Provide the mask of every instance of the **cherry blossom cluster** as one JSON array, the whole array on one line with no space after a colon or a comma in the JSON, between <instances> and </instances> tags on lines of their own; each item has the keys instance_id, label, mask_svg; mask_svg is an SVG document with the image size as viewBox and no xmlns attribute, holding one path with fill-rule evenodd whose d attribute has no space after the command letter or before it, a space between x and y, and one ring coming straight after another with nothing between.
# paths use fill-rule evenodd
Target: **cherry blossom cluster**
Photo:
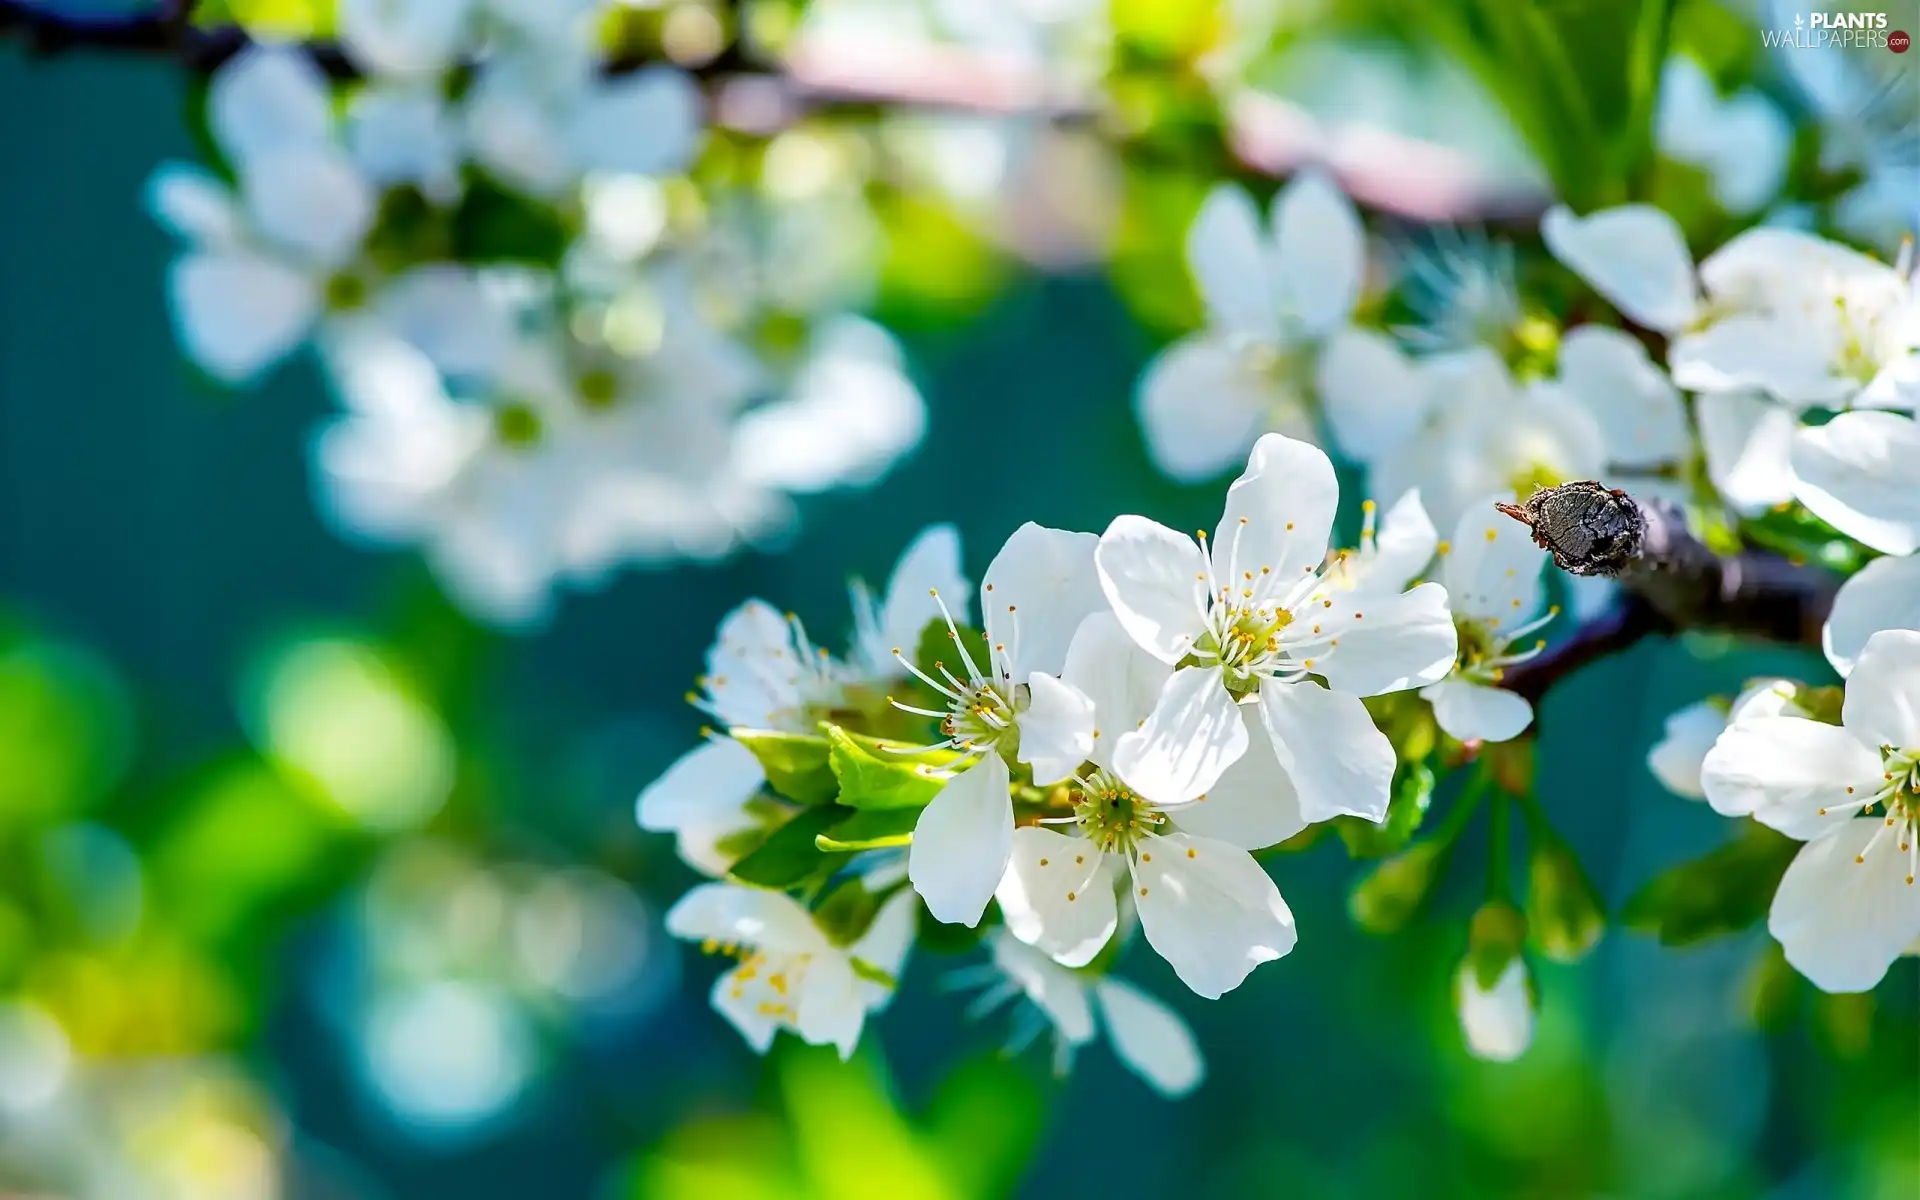
<instances>
[{"instance_id":1,"label":"cherry blossom cluster","mask_svg":"<svg viewBox=\"0 0 1920 1200\"><path fill-rule=\"evenodd\" d=\"M643 792L637 813L644 828L675 834L684 861L721 881L699 885L668 914L668 930L741 960L715 984L714 1005L760 1050L783 1028L850 1053L869 1013L887 1003L914 936L914 914L985 934L1004 992L1033 999L1068 1048L1090 1040L1097 1008L1122 1057L1163 1090L1182 1091L1200 1076L1191 1038L1170 1011L1110 974L1136 930L1196 996L1217 998L1296 945L1295 918L1256 855L1324 822L1387 820L1402 752L1368 707L1402 694L1460 745L1511 740L1531 722L1529 702L1500 686L1506 667L1539 653L1544 557L1522 526L1479 504L1443 542L1413 492L1377 520L1369 501L1358 547L1329 552L1340 495L1331 459L1312 444L1269 433L1256 442L1214 529L1187 536L1140 515L1120 515L1099 535L1022 525L993 558L975 590L961 571L958 538L949 526L929 528L904 552L882 596L854 587L854 645L842 656L814 643L798 619L751 600L725 618L693 701L716 722L707 739Z\"/></svg>"},{"instance_id":2,"label":"cherry blossom cluster","mask_svg":"<svg viewBox=\"0 0 1920 1200\"><path fill-rule=\"evenodd\" d=\"M806 310L795 352L770 358L754 346L763 301L728 265L751 217L720 227L685 180L705 140L700 90L682 70L661 65L609 76L593 37L599 1L346 3L340 12L342 46L361 79L337 87L297 48L251 47L216 71L205 90L204 121L219 160L213 168L164 164L147 189L151 212L184 243L167 283L183 352L216 382L246 386L305 346L316 348L342 410L315 435L314 486L322 512L345 536L420 552L463 608L498 625L523 625L546 616L558 587L591 585L622 564L712 559L783 532L794 519L793 495L872 481L921 439L925 408L890 334L846 312Z\"/></svg>"}]
</instances>

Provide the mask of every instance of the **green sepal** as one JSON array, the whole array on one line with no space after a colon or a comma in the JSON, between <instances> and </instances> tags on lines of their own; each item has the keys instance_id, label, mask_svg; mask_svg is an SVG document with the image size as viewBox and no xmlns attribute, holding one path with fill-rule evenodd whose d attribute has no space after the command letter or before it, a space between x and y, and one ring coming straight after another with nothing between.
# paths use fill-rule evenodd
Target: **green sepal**
<instances>
[{"instance_id":1,"label":"green sepal","mask_svg":"<svg viewBox=\"0 0 1920 1200\"><path fill-rule=\"evenodd\" d=\"M828 804L805 809L769 835L761 846L732 866L730 873L736 881L766 888L785 889L826 879L852 856L848 851L823 851L816 843L817 836L852 815L852 810Z\"/></svg>"},{"instance_id":2,"label":"green sepal","mask_svg":"<svg viewBox=\"0 0 1920 1200\"><path fill-rule=\"evenodd\" d=\"M945 776L929 773L935 770L927 755L900 753L913 747L852 735L837 726L825 726L830 770L836 779L840 804L866 810L916 810L925 806L945 785ZM943 761L954 761L956 756L941 754Z\"/></svg>"},{"instance_id":3,"label":"green sepal","mask_svg":"<svg viewBox=\"0 0 1920 1200\"><path fill-rule=\"evenodd\" d=\"M824 852L849 852L909 845L920 809L878 809L859 811L827 832L815 836L816 846Z\"/></svg>"},{"instance_id":4,"label":"green sepal","mask_svg":"<svg viewBox=\"0 0 1920 1200\"><path fill-rule=\"evenodd\" d=\"M1374 933L1391 934L1405 927L1425 904L1445 864L1449 843L1427 838L1379 862L1354 888L1349 899L1349 912L1358 925Z\"/></svg>"},{"instance_id":5,"label":"green sepal","mask_svg":"<svg viewBox=\"0 0 1920 1200\"><path fill-rule=\"evenodd\" d=\"M1468 961L1481 991L1491 991L1514 960L1520 957L1527 937L1527 923L1520 911L1505 901L1489 900L1476 911L1470 923Z\"/></svg>"},{"instance_id":6,"label":"green sepal","mask_svg":"<svg viewBox=\"0 0 1920 1200\"><path fill-rule=\"evenodd\" d=\"M1574 853L1553 834L1542 831L1534 836L1534 847L1529 860L1529 883L1526 902L1528 928L1534 947L1549 960L1573 964L1586 956L1602 937L1606 924L1603 901Z\"/></svg>"},{"instance_id":7,"label":"green sepal","mask_svg":"<svg viewBox=\"0 0 1920 1200\"><path fill-rule=\"evenodd\" d=\"M837 885L813 911L814 921L836 946L851 946L866 934L879 908L879 899L866 889L864 882L857 877Z\"/></svg>"},{"instance_id":8,"label":"green sepal","mask_svg":"<svg viewBox=\"0 0 1920 1200\"><path fill-rule=\"evenodd\" d=\"M1763 825L1748 823L1741 837L1705 855L1665 871L1640 889L1625 905L1622 919L1631 927L1655 934L1663 945L1686 945L1745 929L1765 916L1783 873L1801 844Z\"/></svg>"},{"instance_id":9,"label":"green sepal","mask_svg":"<svg viewBox=\"0 0 1920 1200\"><path fill-rule=\"evenodd\" d=\"M1420 827L1430 806L1435 782L1434 771L1424 762L1400 763L1393 778L1387 816L1378 824L1358 817L1338 816L1332 823L1345 844L1351 858L1381 858L1404 847Z\"/></svg>"},{"instance_id":10,"label":"green sepal","mask_svg":"<svg viewBox=\"0 0 1920 1200\"><path fill-rule=\"evenodd\" d=\"M891 990L896 990L899 982L892 974L857 956L850 956L849 963L855 975L864 980L878 984Z\"/></svg>"},{"instance_id":11,"label":"green sepal","mask_svg":"<svg viewBox=\"0 0 1920 1200\"><path fill-rule=\"evenodd\" d=\"M829 804L838 794L840 785L829 764L830 747L826 737L767 730L735 729L730 732L734 739L755 755L773 790L802 805Z\"/></svg>"}]
</instances>

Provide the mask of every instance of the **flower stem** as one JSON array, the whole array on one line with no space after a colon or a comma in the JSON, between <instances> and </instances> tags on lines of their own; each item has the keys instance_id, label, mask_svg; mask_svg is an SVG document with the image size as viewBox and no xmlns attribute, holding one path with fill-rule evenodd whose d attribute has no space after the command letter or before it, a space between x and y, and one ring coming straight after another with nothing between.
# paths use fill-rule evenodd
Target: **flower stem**
<instances>
[{"instance_id":1,"label":"flower stem","mask_svg":"<svg viewBox=\"0 0 1920 1200\"><path fill-rule=\"evenodd\" d=\"M1515 801L1503 792L1496 795L1491 812L1490 842L1488 872L1488 899L1505 900L1510 899L1511 814Z\"/></svg>"}]
</instances>

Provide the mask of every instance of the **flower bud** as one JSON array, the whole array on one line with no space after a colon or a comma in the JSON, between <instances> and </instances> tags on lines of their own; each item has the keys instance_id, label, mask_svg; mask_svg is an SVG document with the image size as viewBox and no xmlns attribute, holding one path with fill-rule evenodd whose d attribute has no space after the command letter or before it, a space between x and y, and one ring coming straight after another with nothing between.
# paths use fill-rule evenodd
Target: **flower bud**
<instances>
[{"instance_id":1,"label":"flower bud","mask_svg":"<svg viewBox=\"0 0 1920 1200\"><path fill-rule=\"evenodd\" d=\"M1606 922L1600 898L1574 854L1556 839L1538 842L1530 858L1526 919L1534 944L1548 959L1563 963L1577 962L1593 948L1604 932Z\"/></svg>"},{"instance_id":2,"label":"flower bud","mask_svg":"<svg viewBox=\"0 0 1920 1200\"><path fill-rule=\"evenodd\" d=\"M1512 963L1520 958L1527 931L1526 918L1512 905L1502 900L1490 900L1474 913L1470 927L1467 963L1481 991L1492 990Z\"/></svg>"},{"instance_id":3,"label":"flower bud","mask_svg":"<svg viewBox=\"0 0 1920 1200\"><path fill-rule=\"evenodd\" d=\"M1479 1059L1500 1062L1512 1061L1524 1053L1532 1041L1535 1021L1535 999L1532 982L1523 957L1511 957L1490 986L1482 987L1471 955L1461 966L1456 979L1456 1004L1463 1034L1469 1052Z\"/></svg>"},{"instance_id":4,"label":"flower bud","mask_svg":"<svg viewBox=\"0 0 1920 1200\"><path fill-rule=\"evenodd\" d=\"M1424 903L1439 875L1446 849L1443 843L1430 840L1415 843L1398 853L1381 861L1355 887L1350 898L1350 913L1357 924L1373 933L1388 934L1402 929Z\"/></svg>"}]
</instances>

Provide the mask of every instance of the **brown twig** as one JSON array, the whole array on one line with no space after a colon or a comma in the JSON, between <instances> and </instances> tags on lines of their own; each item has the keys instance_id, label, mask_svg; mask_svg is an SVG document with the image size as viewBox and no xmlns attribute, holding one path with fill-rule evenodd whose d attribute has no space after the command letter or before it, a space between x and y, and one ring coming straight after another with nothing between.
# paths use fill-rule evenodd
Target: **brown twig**
<instances>
[{"instance_id":1,"label":"brown twig","mask_svg":"<svg viewBox=\"0 0 1920 1200\"><path fill-rule=\"evenodd\" d=\"M1664 499L1641 500L1591 480L1540 490L1523 505L1498 505L1498 510L1530 526L1537 544L1553 553L1556 565L1574 574L1617 577L1625 592L1621 603L1552 651L1508 673L1507 687L1535 701L1561 678L1585 664L1629 646L1648 635L1690 629L1714 630L1779 642L1817 646L1839 582L1830 572L1751 548L1732 555L1718 555L1689 530L1683 512Z\"/></svg>"}]
</instances>

